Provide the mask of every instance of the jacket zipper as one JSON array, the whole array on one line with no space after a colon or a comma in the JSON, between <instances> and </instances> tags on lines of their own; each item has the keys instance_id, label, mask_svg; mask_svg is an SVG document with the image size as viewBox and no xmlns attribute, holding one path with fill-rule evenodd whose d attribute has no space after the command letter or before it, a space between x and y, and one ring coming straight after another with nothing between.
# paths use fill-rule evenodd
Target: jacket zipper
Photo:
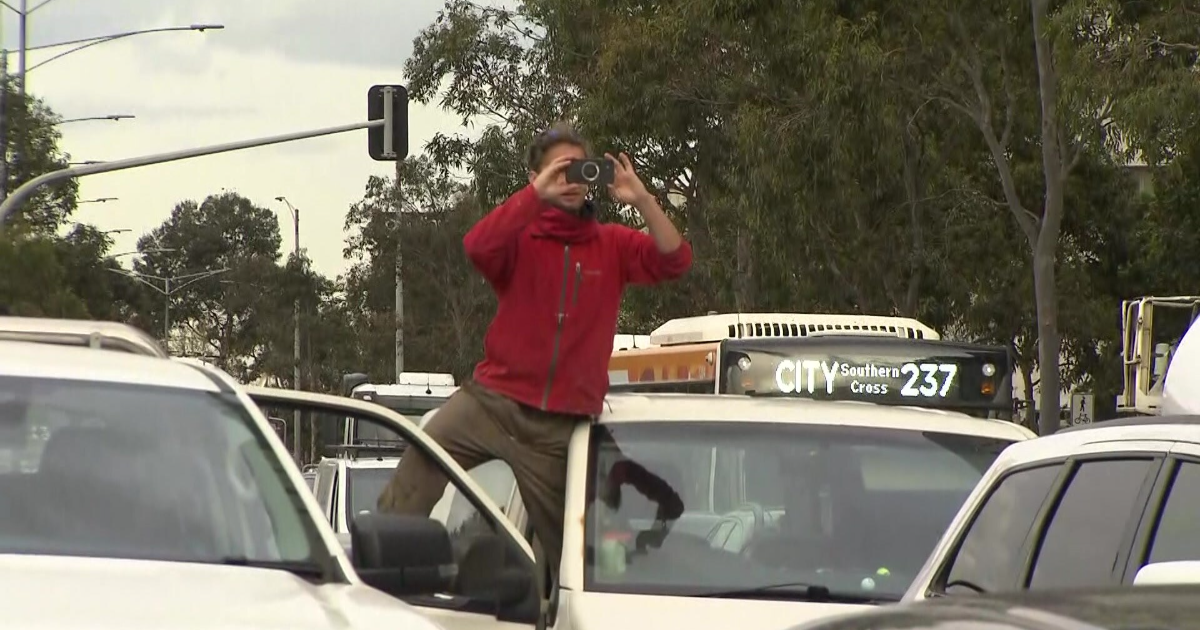
<instances>
[{"instance_id":1,"label":"jacket zipper","mask_svg":"<svg viewBox=\"0 0 1200 630\"><path fill-rule=\"evenodd\" d=\"M564 260L561 291L557 315L557 320L549 372L542 400L541 410L546 411L556 371L561 340L564 324L566 302L570 277L570 268L569 245L564 245Z\"/></svg>"},{"instance_id":2,"label":"jacket zipper","mask_svg":"<svg viewBox=\"0 0 1200 630\"><path fill-rule=\"evenodd\" d=\"M574 285L572 292L571 306L574 307L577 303L579 288L581 281L582 270L580 261L575 263Z\"/></svg>"}]
</instances>

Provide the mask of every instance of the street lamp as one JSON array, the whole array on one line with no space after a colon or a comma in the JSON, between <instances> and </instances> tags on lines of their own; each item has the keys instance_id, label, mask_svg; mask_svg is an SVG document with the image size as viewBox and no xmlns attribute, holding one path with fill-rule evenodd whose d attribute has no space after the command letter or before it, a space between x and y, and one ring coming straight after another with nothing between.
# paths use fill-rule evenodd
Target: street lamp
<instances>
[{"instance_id":1,"label":"street lamp","mask_svg":"<svg viewBox=\"0 0 1200 630\"><path fill-rule=\"evenodd\" d=\"M128 233L133 230L126 228L121 228L119 229L114 229L102 231L101 230L100 234L105 235L113 234Z\"/></svg>"},{"instance_id":2,"label":"street lamp","mask_svg":"<svg viewBox=\"0 0 1200 630\"><path fill-rule=\"evenodd\" d=\"M137 281L149 287L164 296L165 301L164 318L164 343L170 348L170 313L171 299L174 294L192 284L218 275L227 272L229 268L218 269L166 277L150 275L118 268L105 267L108 271L122 275ZM149 280L154 280L163 282L162 288ZM183 284L174 284L181 281ZM144 252L130 252L134 253L146 253Z\"/></svg>"},{"instance_id":3,"label":"street lamp","mask_svg":"<svg viewBox=\"0 0 1200 630\"><path fill-rule=\"evenodd\" d=\"M18 54L18 78L19 94L24 95L25 79L27 73L63 57L88 48L105 43L135 36L155 33L188 31L201 32L209 30L222 30L225 26L218 24L192 24L194 25L135 30L100 36L89 37L33 47L26 46L23 39ZM26 67L26 52L31 51L62 47L65 46L75 46L67 50L48 58L29 67Z\"/></svg>"},{"instance_id":4,"label":"street lamp","mask_svg":"<svg viewBox=\"0 0 1200 630\"><path fill-rule=\"evenodd\" d=\"M178 251L173 248L150 248L145 250L133 250L119 253L108 256L108 258L112 258L114 259L120 257L134 255L140 255L149 253L170 252Z\"/></svg>"},{"instance_id":5,"label":"street lamp","mask_svg":"<svg viewBox=\"0 0 1200 630\"><path fill-rule=\"evenodd\" d=\"M300 302L298 296L294 303L293 369L293 389L300 390ZM287 205L293 219L294 231L294 248L296 263L300 263L299 230L299 216L298 211L285 196L279 196L274 199ZM294 446L298 462L300 457L300 412L297 408L294 412Z\"/></svg>"},{"instance_id":6,"label":"street lamp","mask_svg":"<svg viewBox=\"0 0 1200 630\"><path fill-rule=\"evenodd\" d=\"M79 161L67 162L67 166L89 165L102 163L102 161L94 160L88 160L84 161Z\"/></svg>"},{"instance_id":7,"label":"street lamp","mask_svg":"<svg viewBox=\"0 0 1200 630\"><path fill-rule=\"evenodd\" d=\"M53 123L54 126L85 121L117 121L136 118L136 116L131 114L109 114L111 115L84 117L61 120Z\"/></svg>"},{"instance_id":8,"label":"street lamp","mask_svg":"<svg viewBox=\"0 0 1200 630\"><path fill-rule=\"evenodd\" d=\"M80 200L76 202L76 205L80 205L90 203L105 203L118 200L118 197L100 197L94 199Z\"/></svg>"}]
</instances>

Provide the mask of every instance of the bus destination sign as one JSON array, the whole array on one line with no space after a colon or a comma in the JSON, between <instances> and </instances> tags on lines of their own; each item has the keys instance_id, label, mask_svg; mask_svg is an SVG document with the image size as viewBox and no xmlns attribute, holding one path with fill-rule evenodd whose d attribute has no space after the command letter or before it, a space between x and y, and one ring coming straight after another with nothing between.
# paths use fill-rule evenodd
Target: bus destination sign
<instances>
[{"instance_id":1,"label":"bus destination sign","mask_svg":"<svg viewBox=\"0 0 1200 630\"><path fill-rule=\"evenodd\" d=\"M822 392L831 397L842 391L857 397L870 398L879 397L891 398L897 396L908 399L953 399L958 397L959 383L959 364L951 362L907 362L896 364L873 362L855 362L825 359L796 358L779 360L774 371L774 384L777 392L785 394L804 394L815 395Z\"/></svg>"}]
</instances>

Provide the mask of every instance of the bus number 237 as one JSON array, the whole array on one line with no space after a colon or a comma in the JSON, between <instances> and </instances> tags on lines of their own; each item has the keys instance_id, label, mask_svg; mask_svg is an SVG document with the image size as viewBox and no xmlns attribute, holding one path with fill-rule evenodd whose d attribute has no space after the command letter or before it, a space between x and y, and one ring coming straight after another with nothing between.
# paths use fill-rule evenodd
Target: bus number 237
<instances>
[{"instance_id":1,"label":"bus number 237","mask_svg":"<svg viewBox=\"0 0 1200 630\"><path fill-rule=\"evenodd\" d=\"M907 397L945 397L954 383L958 369L957 365L950 363L937 364L933 363L906 363L901 366L900 372L907 377L907 381L900 391L901 395Z\"/></svg>"}]
</instances>

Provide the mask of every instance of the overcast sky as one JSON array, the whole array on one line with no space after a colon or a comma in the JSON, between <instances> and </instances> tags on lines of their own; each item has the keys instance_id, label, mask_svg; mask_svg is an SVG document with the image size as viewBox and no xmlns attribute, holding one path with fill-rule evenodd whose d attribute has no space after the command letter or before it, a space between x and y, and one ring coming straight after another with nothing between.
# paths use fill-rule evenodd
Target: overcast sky
<instances>
[{"instance_id":1,"label":"overcast sky","mask_svg":"<svg viewBox=\"0 0 1200 630\"><path fill-rule=\"evenodd\" d=\"M114 159L355 122L366 119L366 91L372 84L404 82L402 67L417 33L434 19L444 0L52 0L28 18L28 47L133 30L204 23L225 25L224 31L152 33L106 43L76 52L28 72L27 88L67 119L112 114L134 114L136 120L76 122L62 125L63 147L77 161ZM82 178L80 198L118 197L117 201L81 205L76 218L110 230L129 229L133 232L114 235L116 253L134 250L137 237L166 220L175 203L230 189L280 213L284 250L293 246L291 217L276 196L286 196L300 211L300 241L320 271L331 276L343 272L343 220L348 207L361 198L368 176L392 173L392 164L372 161L366 153L366 131ZM460 121L434 108L415 105L410 109L411 153L416 153L436 133L457 131ZM17 49L17 14L3 9L3 48ZM30 51L27 67L64 50ZM9 59L11 72L17 69L15 53ZM28 0L31 8L43 0ZM21 0L4 0L15 7Z\"/></svg>"}]
</instances>

